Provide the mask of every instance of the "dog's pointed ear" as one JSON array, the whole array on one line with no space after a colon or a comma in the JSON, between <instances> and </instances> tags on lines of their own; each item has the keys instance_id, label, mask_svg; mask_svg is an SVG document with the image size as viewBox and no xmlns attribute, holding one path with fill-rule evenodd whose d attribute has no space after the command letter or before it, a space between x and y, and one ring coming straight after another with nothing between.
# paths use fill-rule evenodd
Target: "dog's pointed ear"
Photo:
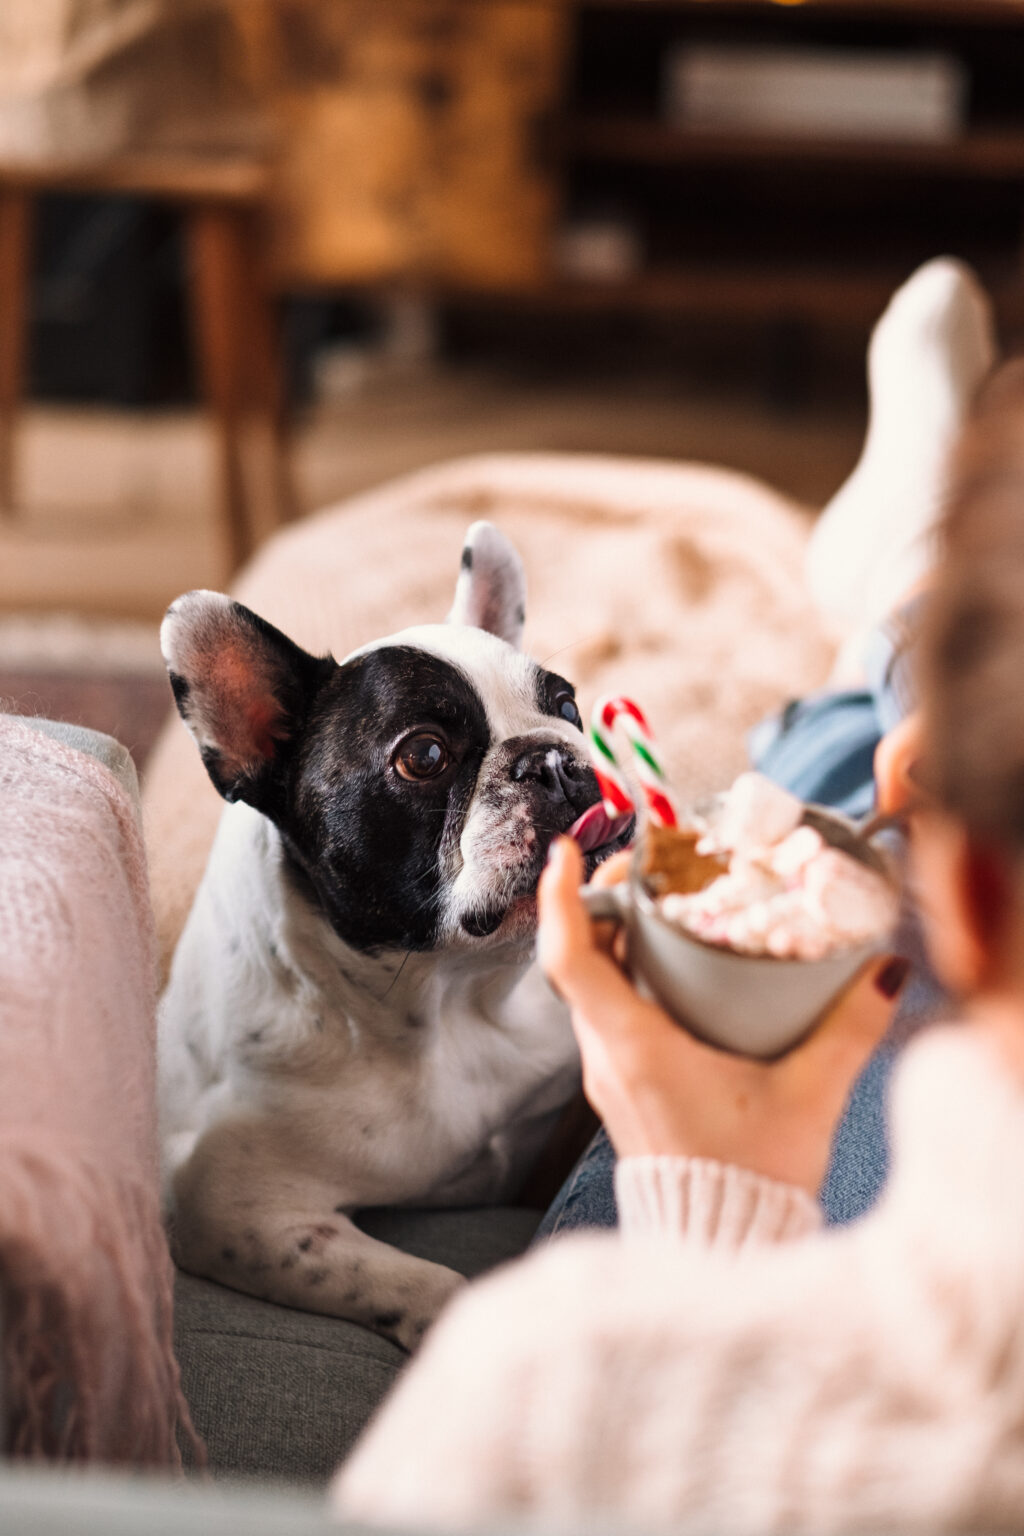
<instances>
[{"instance_id":1,"label":"dog's pointed ear","mask_svg":"<svg viewBox=\"0 0 1024 1536\"><path fill-rule=\"evenodd\" d=\"M227 801L241 800L270 812L288 748L332 662L313 657L256 614L222 594L197 589L176 600L167 611L161 629L161 646L177 707L198 746L211 780Z\"/></svg>"},{"instance_id":2,"label":"dog's pointed ear","mask_svg":"<svg viewBox=\"0 0 1024 1536\"><path fill-rule=\"evenodd\" d=\"M526 583L522 562L512 543L491 524L480 520L469 527L462 550L460 570L452 609L447 622L481 628L499 637L518 649L521 645L525 620Z\"/></svg>"}]
</instances>

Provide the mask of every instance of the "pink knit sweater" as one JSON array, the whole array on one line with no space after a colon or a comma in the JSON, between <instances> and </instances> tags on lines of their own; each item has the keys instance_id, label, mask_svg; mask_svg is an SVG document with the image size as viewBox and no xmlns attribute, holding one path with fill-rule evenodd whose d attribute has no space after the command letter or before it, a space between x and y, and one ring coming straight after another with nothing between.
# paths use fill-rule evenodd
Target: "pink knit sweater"
<instances>
[{"instance_id":1,"label":"pink knit sweater","mask_svg":"<svg viewBox=\"0 0 1024 1536\"><path fill-rule=\"evenodd\" d=\"M617 1186L622 1234L567 1237L471 1288L451 1308L335 1482L337 1508L372 1521L439 1527L517 1516L584 1528L601 1518L636 1528L749 1533L1020 1527L1024 1519L1024 1090L973 1029L935 1029L909 1049L893 1088L893 1174L880 1207L854 1227L821 1232L815 1206L804 1194L732 1168L698 1160L632 1159L619 1164Z\"/></svg>"}]
</instances>

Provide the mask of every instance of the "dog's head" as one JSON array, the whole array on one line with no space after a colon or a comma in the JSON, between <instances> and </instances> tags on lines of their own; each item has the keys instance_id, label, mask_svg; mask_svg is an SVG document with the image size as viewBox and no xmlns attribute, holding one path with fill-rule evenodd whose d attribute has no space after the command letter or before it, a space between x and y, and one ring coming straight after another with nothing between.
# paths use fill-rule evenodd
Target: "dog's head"
<instances>
[{"instance_id":1,"label":"dog's head","mask_svg":"<svg viewBox=\"0 0 1024 1536\"><path fill-rule=\"evenodd\" d=\"M165 617L160 639L179 711L197 741L208 773L224 799L246 801L278 826L299 889L319 904L340 937L356 950L420 950L525 939L535 926L535 889L553 836L571 830L585 850L588 872L632 835L632 823L606 822L571 684L521 654L525 584L519 556L505 538L487 523L472 526L463 549L454 605L446 623L408 629L357 651L342 662L312 656L252 612L219 593L192 592L175 601Z\"/></svg>"}]
</instances>

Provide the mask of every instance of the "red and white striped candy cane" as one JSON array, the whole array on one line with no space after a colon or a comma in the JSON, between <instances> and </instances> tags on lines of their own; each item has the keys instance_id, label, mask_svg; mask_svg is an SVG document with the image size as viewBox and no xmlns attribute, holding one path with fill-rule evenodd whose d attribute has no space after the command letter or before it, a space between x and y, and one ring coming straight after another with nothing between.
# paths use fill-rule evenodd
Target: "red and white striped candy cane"
<instances>
[{"instance_id":1,"label":"red and white striped candy cane","mask_svg":"<svg viewBox=\"0 0 1024 1536\"><path fill-rule=\"evenodd\" d=\"M620 696L605 696L596 702L591 715L590 734L595 770L607 814L612 819L634 810L633 799L610 741L617 725L627 736L631 744L633 769L642 791L648 815L653 823L660 826L674 827L678 825L679 817L668 791L666 778L649 725L642 711L631 699Z\"/></svg>"}]
</instances>

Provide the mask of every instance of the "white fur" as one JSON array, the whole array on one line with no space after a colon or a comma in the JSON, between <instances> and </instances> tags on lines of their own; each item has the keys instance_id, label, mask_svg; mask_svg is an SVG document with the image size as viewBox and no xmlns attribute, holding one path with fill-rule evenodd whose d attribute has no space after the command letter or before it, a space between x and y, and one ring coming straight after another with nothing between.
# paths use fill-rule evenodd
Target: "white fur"
<instances>
[{"instance_id":1,"label":"white fur","mask_svg":"<svg viewBox=\"0 0 1024 1536\"><path fill-rule=\"evenodd\" d=\"M489 633L440 624L403 631L363 650L398 644L418 647L463 668L485 702L492 740L457 847L448 848L442 947L432 953L367 957L346 947L323 917L294 896L283 876L281 839L272 822L242 803L226 808L160 1010L159 1067L164 1170L179 1260L184 1267L287 1304L363 1320L410 1347L460 1278L364 1236L347 1217L359 1207L394 1203L447 1204L498 1200L515 1185L540 1150L559 1111L579 1086L579 1066L568 1017L532 962L532 905L527 901L489 940L468 940L458 919L515 879L531 835L512 796L506 808L486 796L489 762L504 740L532 734L582 749L581 734L565 721L542 715L535 700L533 664Z\"/></svg>"}]
</instances>

